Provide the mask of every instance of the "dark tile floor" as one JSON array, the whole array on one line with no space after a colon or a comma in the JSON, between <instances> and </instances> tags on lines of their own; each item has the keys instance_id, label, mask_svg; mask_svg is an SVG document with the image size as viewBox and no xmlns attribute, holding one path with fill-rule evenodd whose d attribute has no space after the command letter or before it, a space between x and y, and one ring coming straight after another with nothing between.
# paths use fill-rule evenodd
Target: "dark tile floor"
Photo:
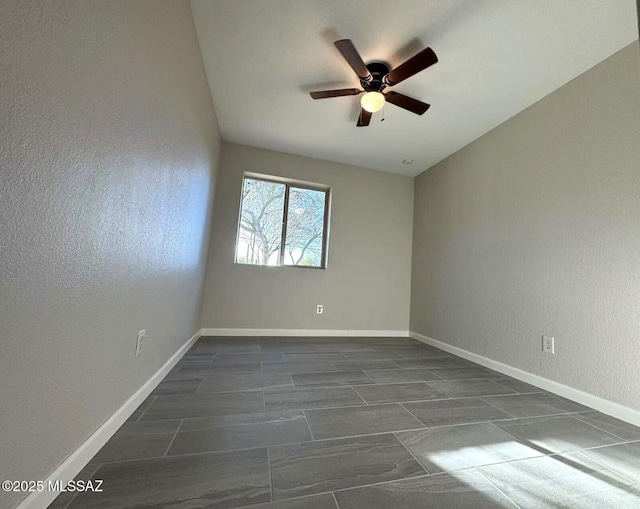
<instances>
[{"instance_id":1,"label":"dark tile floor","mask_svg":"<svg viewBox=\"0 0 640 509\"><path fill-rule=\"evenodd\" d=\"M77 478L104 479L103 494L62 495L50 506L56 508L223 508L242 507L282 509L495 508L640 508L640 429L636 427L408 338L201 338Z\"/></svg>"}]
</instances>

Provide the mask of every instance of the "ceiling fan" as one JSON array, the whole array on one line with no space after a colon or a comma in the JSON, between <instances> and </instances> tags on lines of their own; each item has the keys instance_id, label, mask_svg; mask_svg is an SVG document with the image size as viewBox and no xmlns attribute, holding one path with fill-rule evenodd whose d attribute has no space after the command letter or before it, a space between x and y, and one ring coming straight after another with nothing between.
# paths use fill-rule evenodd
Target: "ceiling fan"
<instances>
[{"instance_id":1,"label":"ceiling fan","mask_svg":"<svg viewBox=\"0 0 640 509\"><path fill-rule=\"evenodd\" d=\"M333 43L359 78L362 89L354 88L310 92L312 99L321 99L344 96L356 95L365 92L361 100L361 112L356 126L368 126L373 113L380 110L387 101L392 104L419 115L425 114L430 105L402 94L392 91L385 92L385 88L394 86L434 64L438 62L437 56L431 48L427 48L415 55L399 66L392 70L384 63L380 62L364 63L354 45L350 39L342 39Z\"/></svg>"}]
</instances>

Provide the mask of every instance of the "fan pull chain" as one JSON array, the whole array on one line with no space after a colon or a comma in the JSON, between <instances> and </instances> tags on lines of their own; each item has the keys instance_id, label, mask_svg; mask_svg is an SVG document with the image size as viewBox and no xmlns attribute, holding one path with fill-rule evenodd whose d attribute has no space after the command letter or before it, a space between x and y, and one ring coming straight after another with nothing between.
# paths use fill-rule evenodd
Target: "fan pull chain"
<instances>
[{"instance_id":1,"label":"fan pull chain","mask_svg":"<svg viewBox=\"0 0 640 509\"><path fill-rule=\"evenodd\" d=\"M384 106L383 104L382 111L382 117L380 121L383 122L385 119L384 110Z\"/></svg>"}]
</instances>

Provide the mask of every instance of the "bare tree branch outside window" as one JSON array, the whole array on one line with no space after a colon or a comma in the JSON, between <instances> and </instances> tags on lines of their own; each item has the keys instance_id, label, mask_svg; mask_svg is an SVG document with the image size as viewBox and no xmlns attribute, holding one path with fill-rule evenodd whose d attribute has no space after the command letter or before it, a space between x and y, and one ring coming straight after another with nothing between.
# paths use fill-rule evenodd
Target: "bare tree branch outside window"
<instances>
[{"instance_id":1,"label":"bare tree branch outside window","mask_svg":"<svg viewBox=\"0 0 640 509\"><path fill-rule=\"evenodd\" d=\"M326 241L326 207L328 190L307 188L285 183L245 177L243 185L241 214L236 249L236 263L267 265L286 265L316 267L323 267Z\"/></svg>"}]
</instances>

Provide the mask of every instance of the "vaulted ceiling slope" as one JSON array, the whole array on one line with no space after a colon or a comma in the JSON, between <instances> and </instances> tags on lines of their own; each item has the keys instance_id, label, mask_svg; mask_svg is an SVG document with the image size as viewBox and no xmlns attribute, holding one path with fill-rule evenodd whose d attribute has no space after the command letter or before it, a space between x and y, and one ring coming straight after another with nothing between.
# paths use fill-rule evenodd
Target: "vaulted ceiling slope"
<instances>
[{"instance_id":1,"label":"vaulted ceiling slope","mask_svg":"<svg viewBox=\"0 0 640 509\"><path fill-rule=\"evenodd\" d=\"M227 141L413 176L430 167L634 41L638 37L635 0L196 0L192 0L193 14L223 139ZM351 38L365 61L382 60L394 67L427 46L434 48L440 62L397 86L393 89L431 104L430 110L421 117L388 104L384 109L385 122L377 112L367 128L354 127L360 110L359 95L314 101L308 96L311 90L360 86L357 77L332 44L339 39ZM414 159L413 165L402 164L403 159Z\"/></svg>"}]
</instances>

